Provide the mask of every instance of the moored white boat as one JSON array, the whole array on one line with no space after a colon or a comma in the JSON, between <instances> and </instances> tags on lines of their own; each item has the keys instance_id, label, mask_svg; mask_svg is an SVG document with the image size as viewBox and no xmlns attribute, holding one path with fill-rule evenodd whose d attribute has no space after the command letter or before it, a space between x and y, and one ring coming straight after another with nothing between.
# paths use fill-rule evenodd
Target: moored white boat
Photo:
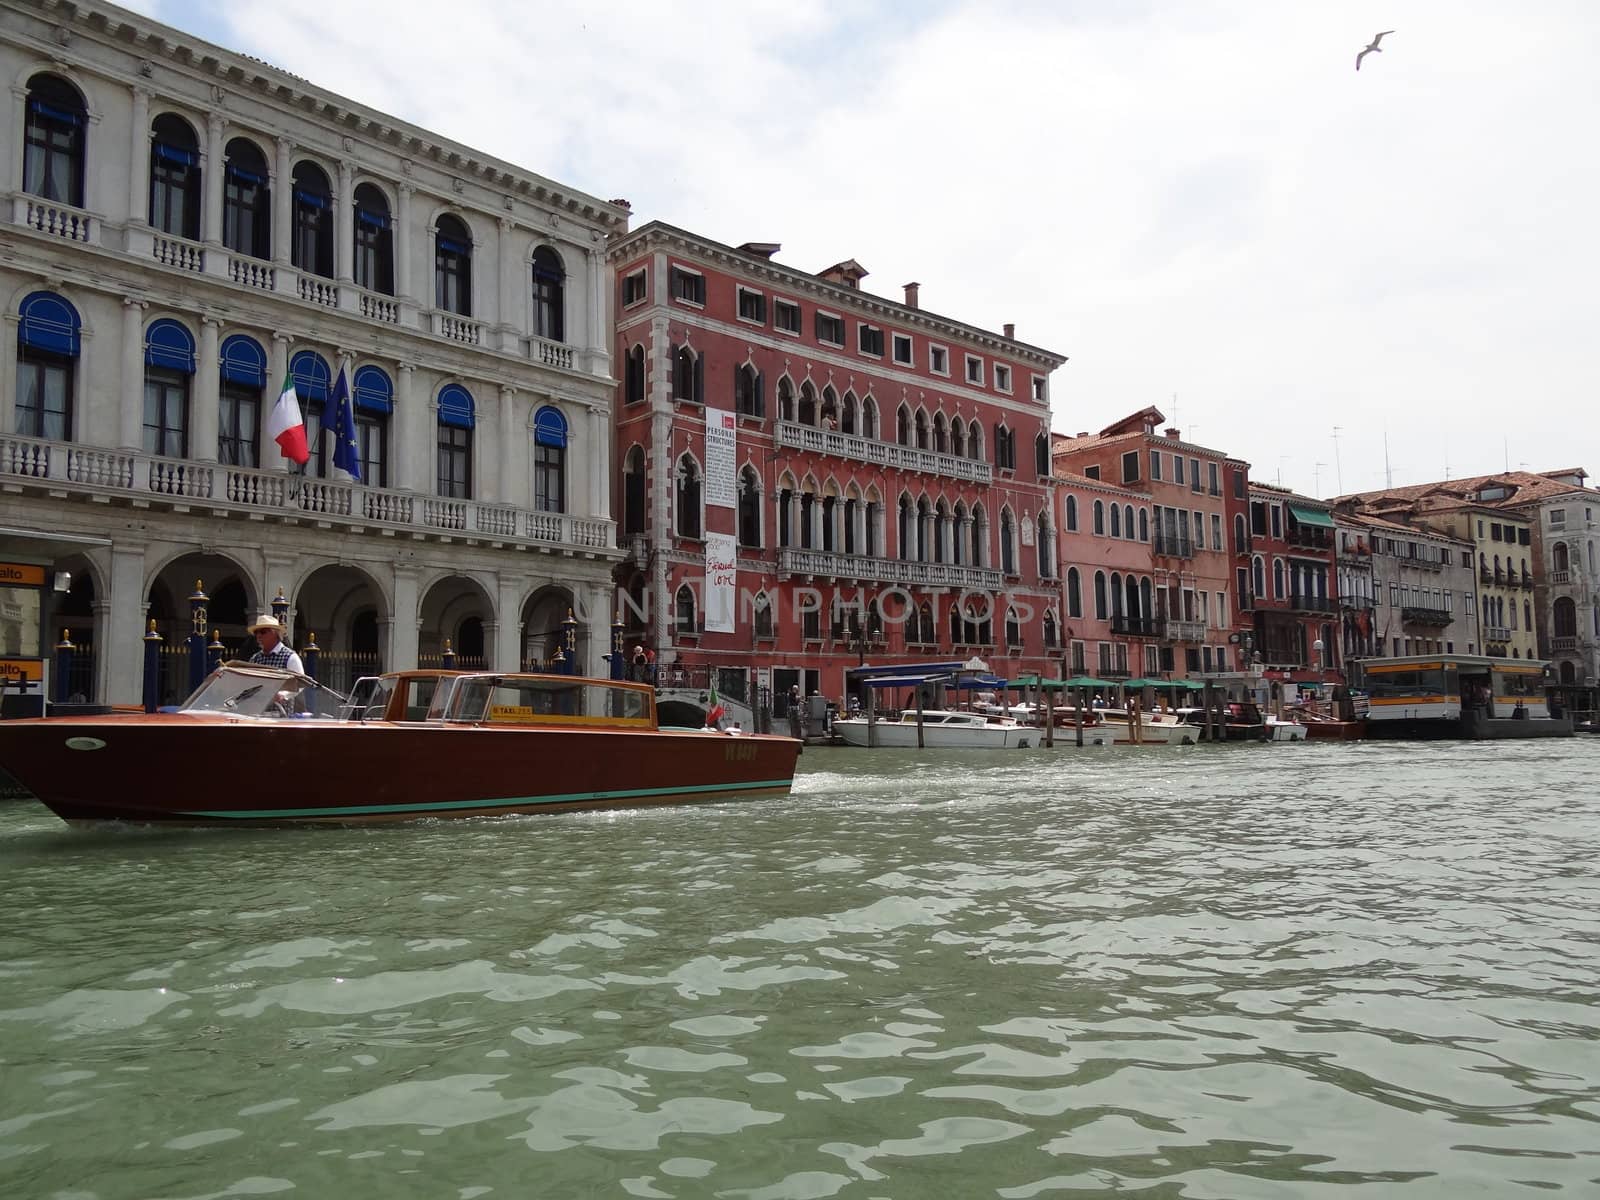
<instances>
[{"instance_id":1,"label":"moored white boat","mask_svg":"<svg viewBox=\"0 0 1600 1200\"><path fill-rule=\"evenodd\" d=\"M1136 730L1126 713L1112 710L1102 710L1098 715L1102 723L1113 736L1115 744L1154 745L1193 745L1198 741L1196 727L1184 723L1172 714L1140 713Z\"/></svg>"},{"instance_id":2,"label":"moored white boat","mask_svg":"<svg viewBox=\"0 0 1600 1200\"><path fill-rule=\"evenodd\" d=\"M1307 741L1307 726L1297 721L1277 718L1269 715L1264 719L1268 730L1268 740L1277 742Z\"/></svg>"},{"instance_id":3,"label":"moored white boat","mask_svg":"<svg viewBox=\"0 0 1600 1200\"><path fill-rule=\"evenodd\" d=\"M1031 748L1046 745L1043 729L1007 718L988 717L976 712L925 710L922 714L922 747L930 749L980 749ZM879 748L916 748L918 744L918 720L915 710L907 710L896 720L880 719L872 723L872 744ZM847 745L863 747L869 746L869 722L865 716L835 719L833 728ZM1084 730L1084 745L1107 745L1110 739L1104 730ZM1075 731L1058 729L1054 733L1054 745L1076 745Z\"/></svg>"}]
</instances>

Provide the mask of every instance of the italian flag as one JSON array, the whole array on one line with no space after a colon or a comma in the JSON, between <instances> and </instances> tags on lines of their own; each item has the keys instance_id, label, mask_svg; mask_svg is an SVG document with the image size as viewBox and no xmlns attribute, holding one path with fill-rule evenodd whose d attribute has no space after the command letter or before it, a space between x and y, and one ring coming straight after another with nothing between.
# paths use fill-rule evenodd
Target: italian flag
<instances>
[{"instance_id":1,"label":"italian flag","mask_svg":"<svg viewBox=\"0 0 1600 1200\"><path fill-rule=\"evenodd\" d=\"M277 443L283 456L302 466L309 460L309 451L306 433L298 400L291 375L285 376L279 398L267 418L267 434Z\"/></svg>"},{"instance_id":2,"label":"italian flag","mask_svg":"<svg viewBox=\"0 0 1600 1200\"><path fill-rule=\"evenodd\" d=\"M717 728L726 714L726 709L720 700L714 687L710 690L710 706L705 721L706 727Z\"/></svg>"}]
</instances>

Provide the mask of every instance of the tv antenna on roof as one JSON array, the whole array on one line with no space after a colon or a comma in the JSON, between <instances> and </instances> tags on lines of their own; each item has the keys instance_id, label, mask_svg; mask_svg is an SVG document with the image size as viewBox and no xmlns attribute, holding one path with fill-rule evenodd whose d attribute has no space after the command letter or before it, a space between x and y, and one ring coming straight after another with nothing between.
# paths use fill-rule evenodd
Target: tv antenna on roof
<instances>
[{"instance_id":1,"label":"tv antenna on roof","mask_svg":"<svg viewBox=\"0 0 1600 1200\"><path fill-rule=\"evenodd\" d=\"M1320 470L1328 464L1318 461L1313 464L1314 480L1313 495L1320 499Z\"/></svg>"},{"instance_id":2,"label":"tv antenna on roof","mask_svg":"<svg viewBox=\"0 0 1600 1200\"><path fill-rule=\"evenodd\" d=\"M1336 479L1339 494L1343 495L1342 476L1342 468L1340 464L1339 436L1342 427L1335 425L1332 430L1335 455Z\"/></svg>"}]
</instances>

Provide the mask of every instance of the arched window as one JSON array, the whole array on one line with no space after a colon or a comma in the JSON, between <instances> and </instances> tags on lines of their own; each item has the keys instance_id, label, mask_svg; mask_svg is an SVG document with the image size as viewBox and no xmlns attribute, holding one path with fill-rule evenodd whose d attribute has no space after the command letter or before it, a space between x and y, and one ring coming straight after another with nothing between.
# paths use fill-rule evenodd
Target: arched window
<instances>
[{"instance_id":1,"label":"arched window","mask_svg":"<svg viewBox=\"0 0 1600 1200\"><path fill-rule=\"evenodd\" d=\"M1042 433L1036 436L1035 455L1036 472L1039 478L1048 478L1051 474L1051 463L1049 441L1045 434Z\"/></svg>"},{"instance_id":2,"label":"arched window","mask_svg":"<svg viewBox=\"0 0 1600 1200\"><path fill-rule=\"evenodd\" d=\"M755 636L759 639L771 639L775 636L772 607L769 597L763 591L755 596L753 603L753 615L755 630Z\"/></svg>"},{"instance_id":3,"label":"arched window","mask_svg":"<svg viewBox=\"0 0 1600 1200\"><path fill-rule=\"evenodd\" d=\"M87 124L87 110L81 95L70 83L56 75L40 74L29 80L24 131L24 192L52 201L81 208L84 200L85 132Z\"/></svg>"},{"instance_id":4,"label":"arched window","mask_svg":"<svg viewBox=\"0 0 1600 1200\"><path fill-rule=\"evenodd\" d=\"M1141 507L1139 510L1139 540L1142 542L1148 542L1150 538L1149 521L1149 514L1148 509Z\"/></svg>"},{"instance_id":5,"label":"arched window","mask_svg":"<svg viewBox=\"0 0 1600 1200\"><path fill-rule=\"evenodd\" d=\"M703 359L688 344L675 347L673 354L673 399L678 402L703 405Z\"/></svg>"},{"instance_id":6,"label":"arched window","mask_svg":"<svg viewBox=\"0 0 1600 1200\"><path fill-rule=\"evenodd\" d=\"M908 496L902 495L899 502L897 533L899 558L903 561L911 561L915 533L912 503Z\"/></svg>"},{"instance_id":7,"label":"arched window","mask_svg":"<svg viewBox=\"0 0 1600 1200\"><path fill-rule=\"evenodd\" d=\"M646 458L642 446L636 444L631 447L625 460L624 479L623 531L625 535L636 535L645 533L646 491Z\"/></svg>"},{"instance_id":8,"label":"arched window","mask_svg":"<svg viewBox=\"0 0 1600 1200\"><path fill-rule=\"evenodd\" d=\"M20 306L15 414L15 432L20 436L62 441L73 440L75 375L81 346L81 320L75 307L61 296L45 291L29 293Z\"/></svg>"},{"instance_id":9,"label":"arched window","mask_svg":"<svg viewBox=\"0 0 1600 1200\"><path fill-rule=\"evenodd\" d=\"M1038 562L1038 574L1041 579L1055 578L1055 537L1048 513L1040 512L1036 522L1036 543Z\"/></svg>"},{"instance_id":10,"label":"arched window","mask_svg":"<svg viewBox=\"0 0 1600 1200\"><path fill-rule=\"evenodd\" d=\"M642 402L645 398L645 353L642 345L636 343L627 353L625 368L625 403L631 404Z\"/></svg>"},{"instance_id":11,"label":"arched window","mask_svg":"<svg viewBox=\"0 0 1600 1200\"><path fill-rule=\"evenodd\" d=\"M972 512L971 529L971 565L978 567L988 566L989 560L987 549L987 520L985 511L981 503L974 505Z\"/></svg>"},{"instance_id":12,"label":"arched window","mask_svg":"<svg viewBox=\"0 0 1600 1200\"><path fill-rule=\"evenodd\" d=\"M897 444L904 446L910 445L912 434L911 416L907 407L903 404L897 409L896 422L896 436Z\"/></svg>"},{"instance_id":13,"label":"arched window","mask_svg":"<svg viewBox=\"0 0 1600 1200\"><path fill-rule=\"evenodd\" d=\"M930 561L929 542L931 515L928 500L924 497L917 502L916 513L916 560L920 562Z\"/></svg>"},{"instance_id":14,"label":"arched window","mask_svg":"<svg viewBox=\"0 0 1600 1200\"><path fill-rule=\"evenodd\" d=\"M763 379L752 363L747 362L735 373L735 409L738 414L758 418L764 416Z\"/></svg>"},{"instance_id":15,"label":"arched window","mask_svg":"<svg viewBox=\"0 0 1600 1200\"><path fill-rule=\"evenodd\" d=\"M847 391L844 396L841 407L839 428L841 433L854 436L857 431L858 402L853 392Z\"/></svg>"},{"instance_id":16,"label":"arched window","mask_svg":"<svg viewBox=\"0 0 1600 1200\"><path fill-rule=\"evenodd\" d=\"M1077 504L1075 496L1068 494L1065 500L1065 530L1069 532L1076 532L1078 528L1078 521Z\"/></svg>"},{"instance_id":17,"label":"arched window","mask_svg":"<svg viewBox=\"0 0 1600 1200\"><path fill-rule=\"evenodd\" d=\"M1121 509L1119 505L1114 503L1109 506L1110 525L1109 532L1111 537L1119 539L1122 535Z\"/></svg>"},{"instance_id":18,"label":"arched window","mask_svg":"<svg viewBox=\"0 0 1600 1200\"><path fill-rule=\"evenodd\" d=\"M235 334L222 341L219 352L218 438L217 459L220 464L252 468L261 466L259 448L260 411L267 382L267 356L260 344L248 335Z\"/></svg>"},{"instance_id":19,"label":"arched window","mask_svg":"<svg viewBox=\"0 0 1600 1200\"><path fill-rule=\"evenodd\" d=\"M471 235L463 221L451 214L443 214L437 220L435 234L435 307L441 311L470 317L473 311L472 296L472 265L473 245Z\"/></svg>"},{"instance_id":20,"label":"arched window","mask_svg":"<svg viewBox=\"0 0 1600 1200\"><path fill-rule=\"evenodd\" d=\"M1284 565L1281 559L1274 559L1273 566L1273 585L1274 599L1283 600L1285 592L1285 578Z\"/></svg>"},{"instance_id":21,"label":"arched window","mask_svg":"<svg viewBox=\"0 0 1600 1200\"><path fill-rule=\"evenodd\" d=\"M692 455L685 454L679 458L677 470L676 510L677 532L680 537L699 540L702 535L702 515L701 511L702 479L700 468Z\"/></svg>"},{"instance_id":22,"label":"arched window","mask_svg":"<svg viewBox=\"0 0 1600 1200\"><path fill-rule=\"evenodd\" d=\"M932 559L935 563L944 563L946 559L946 550L950 520L946 502L941 499L934 505L931 543Z\"/></svg>"},{"instance_id":23,"label":"arched window","mask_svg":"<svg viewBox=\"0 0 1600 1200\"><path fill-rule=\"evenodd\" d=\"M198 138L189 123L175 114L165 113L154 118L151 129L149 223L155 231L196 241L200 238L201 172Z\"/></svg>"},{"instance_id":24,"label":"arched window","mask_svg":"<svg viewBox=\"0 0 1600 1200\"><path fill-rule=\"evenodd\" d=\"M812 383L807 379L801 384L798 404L797 419L800 424L815 427L818 421L816 392Z\"/></svg>"},{"instance_id":25,"label":"arched window","mask_svg":"<svg viewBox=\"0 0 1600 1200\"><path fill-rule=\"evenodd\" d=\"M1058 624L1053 611L1046 611L1043 618L1043 644L1046 650L1051 650L1058 648Z\"/></svg>"},{"instance_id":26,"label":"arched window","mask_svg":"<svg viewBox=\"0 0 1600 1200\"><path fill-rule=\"evenodd\" d=\"M354 188L353 222L354 278L357 285L371 291L391 296L394 292L394 266L393 237L388 202L383 192L372 183L362 183Z\"/></svg>"},{"instance_id":27,"label":"arched window","mask_svg":"<svg viewBox=\"0 0 1600 1200\"><path fill-rule=\"evenodd\" d=\"M915 413L914 424L915 445L920 450L927 450L929 446L929 432L927 414L920 409Z\"/></svg>"},{"instance_id":28,"label":"arched window","mask_svg":"<svg viewBox=\"0 0 1600 1200\"><path fill-rule=\"evenodd\" d=\"M741 546L758 549L762 546L761 531L761 488L759 478L752 467L746 466L741 473L738 497L738 541Z\"/></svg>"},{"instance_id":29,"label":"arched window","mask_svg":"<svg viewBox=\"0 0 1600 1200\"><path fill-rule=\"evenodd\" d=\"M332 386L332 374L328 363L318 352L303 349L292 356L289 363L289 372L304 419L309 450L311 457L305 468L306 474L324 478L326 474L322 433L325 424L324 418Z\"/></svg>"},{"instance_id":30,"label":"arched window","mask_svg":"<svg viewBox=\"0 0 1600 1200\"><path fill-rule=\"evenodd\" d=\"M563 342L565 338L564 310L565 273L561 259L551 247L541 246L534 251L532 260L533 334L554 342Z\"/></svg>"},{"instance_id":31,"label":"arched window","mask_svg":"<svg viewBox=\"0 0 1600 1200\"><path fill-rule=\"evenodd\" d=\"M1124 591L1123 579L1120 573L1114 572L1110 575L1108 587L1111 615L1114 620L1119 620L1126 615L1124 608ZM1120 629L1112 632L1120 632Z\"/></svg>"},{"instance_id":32,"label":"arched window","mask_svg":"<svg viewBox=\"0 0 1600 1200\"><path fill-rule=\"evenodd\" d=\"M675 598L675 622L676 632L680 635L692 636L698 633L698 625L694 593L688 585L684 584L678 588Z\"/></svg>"},{"instance_id":33,"label":"arched window","mask_svg":"<svg viewBox=\"0 0 1600 1200\"><path fill-rule=\"evenodd\" d=\"M355 423L355 434L362 481L371 487L387 487L387 431L393 407L393 382L381 367L369 364L357 368L352 379L352 394Z\"/></svg>"},{"instance_id":34,"label":"arched window","mask_svg":"<svg viewBox=\"0 0 1600 1200\"><path fill-rule=\"evenodd\" d=\"M243 137L232 139L226 144L223 201L222 245L233 252L264 260L271 258L271 210L269 173L264 156L254 142Z\"/></svg>"},{"instance_id":35,"label":"arched window","mask_svg":"<svg viewBox=\"0 0 1600 1200\"><path fill-rule=\"evenodd\" d=\"M792 379L785 375L780 377L777 390L778 412L778 420L788 422L793 422L795 418L795 410L794 389Z\"/></svg>"},{"instance_id":36,"label":"arched window","mask_svg":"<svg viewBox=\"0 0 1600 1200\"><path fill-rule=\"evenodd\" d=\"M1124 508L1124 529L1126 538L1132 540L1135 536L1135 520L1134 509L1132 505L1126 505Z\"/></svg>"},{"instance_id":37,"label":"arched window","mask_svg":"<svg viewBox=\"0 0 1600 1200\"><path fill-rule=\"evenodd\" d=\"M440 497L466 499L472 496L472 460L475 420L475 404L469 391L459 384L450 384L441 389L438 400L437 441L437 490Z\"/></svg>"},{"instance_id":38,"label":"arched window","mask_svg":"<svg viewBox=\"0 0 1600 1200\"><path fill-rule=\"evenodd\" d=\"M1553 620L1552 636L1560 638L1576 636L1577 627L1575 602L1571 597L1561 596L1554 601L1552 614Z\"/></svg>"},{"instance_id":39,"label":"arched window","mask_svg":"<svg viewBox=\"0 0 1600 1200\"><path fill-rule=\"evenodd\" d=\"M964 457L966 452L965 436L966 428L965 423L961 418L957 417L952 420L950 430L950 454L959 457Z\"/></svg>"},{"instance_id":40,"label":"arched window","mask_svg":"<svg viewBox=\"0 0 1600 1200\"><path fill-rule=\"evenodd\" d=\"M1014 575L1018 573L1015 550L1015 524L1013 516L1008 507L1002 510L1000 521L1000 542L1002 570L1005 575Z\"/></svg>"},{"instance_id":41,"label":"arched window","mask_svg":"<svg viewBox=\"0 0 1600 1200\"><path fill-rule=\"evenodd\" d=\"M327 278L334 275L334 232L331 219L331 196L327 176L319 166L309 161L302 161L293 168L293 182L291 262L299 270Z\"/></svg>"},{"instance_id":42,"label":"arched window","mask_svg":"<svg viewBox=\"0 0 1600 1200\"><path fill-rule=\"evenodd\" d=\"M932 447L935 452L941 454L947 454L949 445L948 430L946 419L941 412L934 415L932 427L933 439Z\"/></svg>"},{"instance_id":43,"label":"arched window","mask_svg":"<svg viewBox=\"0 0 1600 1200\"><path fill-rule=\"evenodd\" d=\"M879 427L878 410L875 400L869 395L864 399L862 407L862 423L861 434L864 438L875 439L879 437Z\"/></svg>"},{"instance_id":44,"label":"arched window","mask_svg":"<svg viewBox=\"0 0 1600 1200\"><path fill-rule=\"evenodd\" d=\"M1109 614L1107 602L1107 581L1105 573L1097 570L1094 577L1094 606L1095 618L1101 620L1109 619Z\"/></svg>"},{"instance_id":45,"label":"arched window","mask_svg":"<svg viewBox=\"0 0 1600 1200\"><path fill-rule=\"evenodd\" d=\"M1093 501L1093 534L1102 536L1106 533L1105 520L1105 507L1103 502L1098 498Z\"/></svg>"},{"instance_id":46,"label":"arched window","mask_svg":"<svg viewBox=\"0 0 1600 1200\"><path fill-rule=\"evenodd\" d=\"M1552 567L1554 571L1569 571L1570 557L1567 545L1561 542L1555 542L1552 552Z\"/></svg>"},{"instance_id":47,"label":"arched window","mask_svg":"<svg viewBox=\"0 0 1600 1200\"><path fill-rule=\"evenodd\" d=\"M1247 529L1244 515L1241 513L1234 516L1234 553L1244 553L1248 548L1248 540Z\"/></svg>"},{"instance_id":48,"label":"arched window","mask_svg":"<svg viewBox=\"0 0 1600 1200\"><path fill-rule=\"evenodd\" d=\"M1015 469L1015 441L1014 434L1004 422L995 424L994 466L998 469Z\"/></svg>"},{"instance_id":49,"label":"arched window","mask_svg":"<svg viewBox=\"0 0 1600 1200\"><path fill-rule=\"evenodd\" d=\"M832 387L825 385L822 394L820 413L820 422L823 429L838 430L838 402L836 393Z\"/></svg>"},{"instance_id":50,"label":"arched window","mask_svg":"<svg viewBox=\"0 0 1600 1200\"><path fill-rule=\"evenodd\" d=\"M1252 565L1252 577L1254 596L1258 598L1264 598L1266 593L1264 559L1259 555L1254 557Z\"/></svg>"},{"instance_id":51,"label":"arched window","mask_svg":"<svg viewBox=\"0 0 1600 1200\"><path fill-rule=\"evenodd\" d=\"M533 423L534 443L534 469L535 479L534 506L537 511L550 512L565 512L565 465L568 436L568 422L560 409L553 405L544 405L536 412Z\"/></svg>"},{"instance_id":52,"label":"arched window","mask_svg":"<svg viewBox=\"0 0 1600 1200\"><path fill-rule=\"evenodd\" d=\"M1008 606L1005 617L1004 633L1006 645L1011 648L1022 648L1023 642L1020 623L1015 608Z\"/></svg>"},{"instance_id":53,"label":"arched window","mask_svg":"<svg viewBox=\"0 0 1600 1200\"><path fill-rule=\"evenodd\" d=\"M191 381L195 371L195 344L192 334L176 320L165 318L153 322L146 331L145 350L145 382L143 446L147 453L181 459L188 456L189 406Z\"/></svg>"},{"instance_id":54,"label":"arched window","mask_svg":"<svg viewBox=\"0 0 1600 1200\"><path fill-rule=\"evenodd\" d=\"M1067 602L1067 617L1081 619L1083 615L1080 576L1078 567L1069 567L1067 574L1066 598Z\"/></svg>"}]
</instances>

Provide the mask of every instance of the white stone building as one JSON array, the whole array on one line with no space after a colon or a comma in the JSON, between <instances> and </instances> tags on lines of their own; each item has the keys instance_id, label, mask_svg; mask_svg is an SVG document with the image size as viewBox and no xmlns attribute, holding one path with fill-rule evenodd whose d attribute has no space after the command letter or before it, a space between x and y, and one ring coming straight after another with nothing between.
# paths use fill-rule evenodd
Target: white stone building
<instances>
[{"instance_id":1,"label":"white stone building","mask_svg":"<svg viewBox=\"0 0 1600 1200\"><path fill-rule=\"evenodd\" d=\"M612 596L610 294L605 256L606 236L627 227L626 204L598 200L340 97L288 73L107 4L0 0L0 257L0 303L7 341L0 359L0 562L44 568L45 587L0 596L0 608L38 614L39 653L67 629L78 649L72 690L91 700L133 704L141 695L143 640L152 620L171 648L191 632L189 596L198 580L210 599L205 620L231 652L249 645L243 625L281 591L290 600L295 647L320 646L321 675L336 687L358 671L436 661L448 643L462 660L508 670L547 659L570 607L580 621L579 669L604 674ZM303 473L292 470L264 428L285 377L293 378L314 452ZM342 368L351 390L359 484L334 467L335 385ZM173 669L160 698L186 690Z\"/></svg>"}]
</instances>

